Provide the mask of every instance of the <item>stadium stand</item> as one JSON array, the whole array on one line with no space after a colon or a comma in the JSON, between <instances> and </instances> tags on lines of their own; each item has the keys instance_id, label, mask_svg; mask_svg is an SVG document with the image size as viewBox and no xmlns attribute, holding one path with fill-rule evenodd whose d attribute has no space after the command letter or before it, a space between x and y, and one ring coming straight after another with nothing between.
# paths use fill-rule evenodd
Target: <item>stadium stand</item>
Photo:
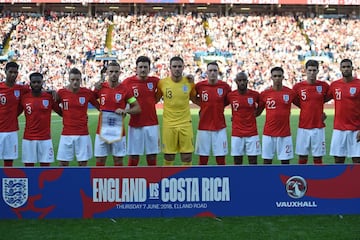
<instances>
[{"instance_id":1,"label":"stadium stand","mask_svg":"<svg viewBox=\"0 0 360 240\"><path fill-rule=\"evenodd\" d=\"M339 60L345 57L352 59L358 74L360 63L360 45L355 39L359 34L360 24L356 14L343 15L339 18L328 18L316 13L296 12L296 7L290 12L283 12L272 6L262 6L264 10L257 12L240 13L226 5L227 14L193 11L185 5L183 10L176 9L172 12L146 12L146 7L140 8L140 14L128 14L106 11L97 13L92 7L80 12L62 12L48 5L42 8L45 13L10 12L7 4L3 9L1 21L1 31L2 41L9 39L7 52L12 59L20 63L19 81L27 83L29 72L40 71L45 75L47 89L56 89L66 84L66 73L70 67L78 67L83 71L84 85L90 87L99 79L101 70L107 62L115 59L120 61L122 68L121 79L131 75L134 70L134 59L140 55L148 55L152 61L152 74L162 77L168 74L168 59L175 55L182 55L186 64L185 72L195 74L195 81L203 80L206 63L211 60L217 60L221 68L221 78L233 86L232 80L238 71L244 71L249 74L252 88L260 91L270 84L269 68L278 64L285 69L285 85L291 86L304 78L303 64L306 59L315 58L321 61L320 78L329 82L340 76L338 69ZM343 11L353 12L347 5ZM131 11L135 11L130 5L125 5ZM271 13L265 12L270 9Z\"/></svg>"}]
</instances>

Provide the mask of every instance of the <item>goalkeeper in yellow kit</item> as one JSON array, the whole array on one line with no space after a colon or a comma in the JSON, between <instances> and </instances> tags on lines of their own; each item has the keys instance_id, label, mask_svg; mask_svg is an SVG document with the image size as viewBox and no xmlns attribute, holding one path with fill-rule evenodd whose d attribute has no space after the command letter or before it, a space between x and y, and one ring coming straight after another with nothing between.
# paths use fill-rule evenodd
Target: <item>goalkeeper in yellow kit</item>
<instances>
[{"instance_id":1,"label":"goalkeeper in yellow kit","mask_svg":"<svg viewBox=\"0 0 360 240\"><path fill-rule=\"evenodd\" d=\"M164 153L164 165L173 165L175 159L176 153L180 152L180 157L183 165L191 165L192 161L192 152L194 151L193 140L193 131L189 100L196 101L196 92L195 90L192 76L183 77L184 63L182 57L173 57L170 61L170 66L171 76L160 80L158 84L158 91L157 95L158 99L163 98L164 104L162 132L162 149Z\"/></svg>"}]
</instances>

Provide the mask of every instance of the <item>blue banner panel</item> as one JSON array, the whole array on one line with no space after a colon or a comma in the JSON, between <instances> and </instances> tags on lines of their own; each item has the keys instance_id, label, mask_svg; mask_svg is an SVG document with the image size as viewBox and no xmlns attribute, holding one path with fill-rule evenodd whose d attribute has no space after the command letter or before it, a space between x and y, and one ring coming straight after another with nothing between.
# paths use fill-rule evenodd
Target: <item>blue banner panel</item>
<instances>
[{"instance_id":1,"label":"blue banner panel","mask_svg":"<svg viewBox=\"0 0 360 240\"><path fill-rule=\"evenodd\" d=\"M145 217L250 216L317 214L360 214L360 165L300 165L274 166L203 166L181 167L140 167L46 168L1 168L0 172L2 197L0 203L0 219L31 218L96 218Z\"/></svg>"}]
</instances>

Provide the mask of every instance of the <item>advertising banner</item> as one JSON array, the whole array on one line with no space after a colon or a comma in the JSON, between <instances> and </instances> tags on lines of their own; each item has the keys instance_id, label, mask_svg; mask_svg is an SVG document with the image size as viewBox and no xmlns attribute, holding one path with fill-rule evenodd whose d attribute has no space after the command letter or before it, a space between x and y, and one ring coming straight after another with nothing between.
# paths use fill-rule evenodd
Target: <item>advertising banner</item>
<instances>
[{"instance_id":1,"label":"advertising banner","mask_svg":"<svg viewBox=\"0 0 360 240\"><path fill-rule=\"evenodd\" d=\"M360 165L339 165L307 166L299 165L273 166L208 166L176 167L140 167L36 168L1 168L0 173L2 197L0 201L0 219L33 218L110 218L133 217L186 217L207 216L211 217L232 216L251 216L331 214L360 214Z\"/></svg>"}]
</instances>

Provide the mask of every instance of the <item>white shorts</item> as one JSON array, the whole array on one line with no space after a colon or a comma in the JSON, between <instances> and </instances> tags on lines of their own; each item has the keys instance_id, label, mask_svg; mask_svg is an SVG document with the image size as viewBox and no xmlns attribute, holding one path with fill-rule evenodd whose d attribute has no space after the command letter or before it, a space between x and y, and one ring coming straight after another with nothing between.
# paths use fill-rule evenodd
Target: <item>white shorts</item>
<instances>
[{"instance_id":1,"label":"white shorts","mask_svg":"<svg viewBox=\"0 0 360 240\"><path fill-rule=\"evenodd\" d=\"M246 155L251 156L256 156L261 154L261 148L260 139L258 135L254 136L248 137L243 137L231 136L231 156L242 156Z\"/></svg>"},{"instance_id":2,"label":"white shorts","mask_svg":"<svg viewBox=\"0 0 360 240\"><path fill-rule=\"evenodd\" d=\"M293 158L293 147L292 138L291 136L283 137L274 137L263 135L262 140L262 158L265 159L273 159L275 155L276 152L278 160L289 160Z\"/></svg>"},{"instance_id":3,"label":"white shorts","mask_svg":"<svg viewBox=\"0 0 360 240\"><path fill-rule=\"evenodd\" d=\"M54 162L54 153L52 141L51 139L47 140L29 140L23 139L22 142L22 162L25 163L38 163L36 162L45 163L50 163Z\"/></svg>"},{"instance_id":4,"label":"white shorts","mask_svg":"<svg viewBox=\"0 0 360 240\"><path fill-rule=\"evenodd\" d=\"M112 155L116 157L122 157L126 155L126 138L123 136L120 141L114 142L110 144L104 141L100 138L98 134L96 134L95 141L94 149L95 157L105 157L111 154Z\"/></svg>"},{"instance_id":5,"label":"white shorts","mask_svg":"<svg viewBox=\"0 0 360 240\"><path fill-rule=\"evenodd\" d=\"M226 156L228 152L227 134L226 129L227 128L225 128L217 131L213 131L199 130L197 132L195 150L195 154L202 156L210 156L212 151L213 156Z\"/></svg>"},{"instance_id":6,"label":"white shorts","mask_svg":"<svg viewBox=\"0 0 360 240\"><path fill-rule=\"evenodd\" d=\"M325 128L320 128L308 129L298 128L297 132L295 153L298 155L309 155L310 153L315 157L319 157L324 156L326 155L325 134Z\"/></svg>"},{"instance_id":7,"label":"white shorts","mask_svg":"<svg viewBox=\"0 0 360 240\"><path fill-rule=\"evenodd\" d=\"M18 158L18 132L16 131L12 131L14 132L0 132L0 159L10 160L14 160Z\"/></svg>"},{"instance_id":8,"label":"white shorts","mask_svg":"<svg viewBox=\"0 0 360 240\"><path fill-rule=\"evenodd\" d=\"M332 156L345 157L360 157L360 142L356 142L356 136L358 131L349 131L351 130L343 131L334 129L333 131L330 149L330 155Z\"/></svg>"},{"instance_id":9,"label":"white shorts","mask_svg":"<svg viewBox=\"0 0 360 240\"><path fill-rule=\"evenodd\" d=\"M139 155L148 154L156 154L160 153L160 139L159 126L157 125L152 125L154 126L134 127L128 126L128 130L127 151L128 155Z\"/></svg>"},{"instance_id":10,"label":"white shorts","mask_svg":"<svg viewBox=\"0 0 360 240\"><path fill-rule=\"evenodd\" d=\"M93 154L92 153L92 142L90 136L91 135L80 135L82 136L74 135L61 135L58 149L57 158L58 160L63 161L72 161L74 157L74 153L75 154L77 161L87 161L92 158Z\"/></svg>"}]
</instances>

